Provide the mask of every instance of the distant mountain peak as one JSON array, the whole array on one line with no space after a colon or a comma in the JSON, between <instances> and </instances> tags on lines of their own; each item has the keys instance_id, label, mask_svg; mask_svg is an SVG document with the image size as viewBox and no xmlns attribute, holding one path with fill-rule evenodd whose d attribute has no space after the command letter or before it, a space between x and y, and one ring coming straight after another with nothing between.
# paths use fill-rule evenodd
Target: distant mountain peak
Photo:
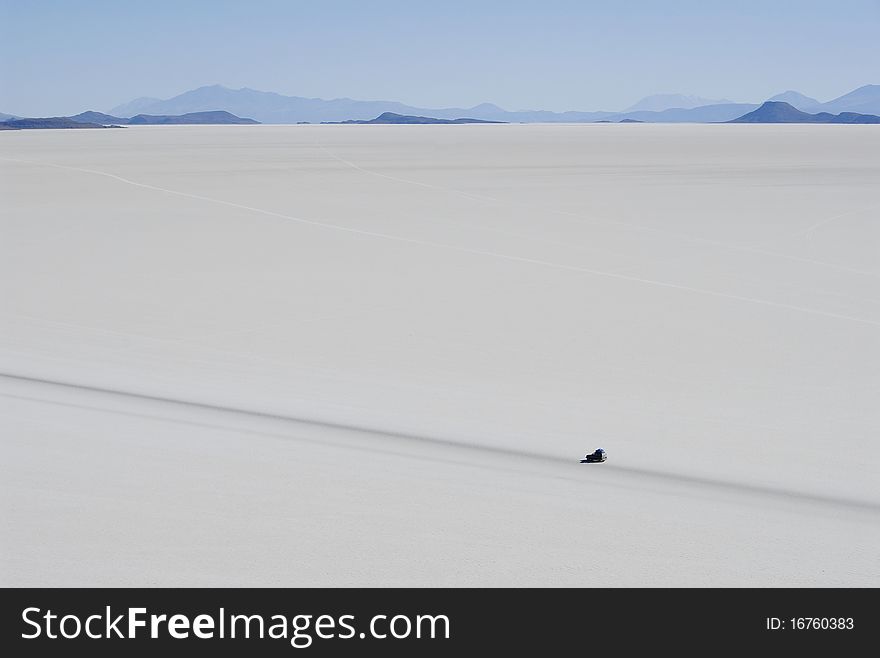
<instances>
[{"instance_id":1,"label":"distant mountain peak","mask_svg":"<svg viewBox=\"0 0 880 658\"><path fill-rule=\"evenodd\" d=\"M797 91L791 90L787 90L768 99L773 102L785 102L802 111L820 106L820 102Z\"/></svg>"},{"instance_id":2,"label":"distant mountain peak","mask_svg":"<svg viewBox=\"0 0 880 658\"><path fill-rule=\"evenodd\" d=\"M133 100L110 109L106 114L121 117L129 117L139 113L145 109L157 103L162 102L161 99L150 97L140 97Z\"/></svg>"},{"instance_id":3,"label":"distant mountain peak","mask_svg":"<svg viewBox=\"0 0 880 658\"><path fill-rule=\"evenodd\" d=\"M497 105L488 102L484 102L475 106L469 109L478 111L501 112L505 112L502 108Z\"/></svg>"},{"instance_id":4,"label":"distant mountain peak","mask_svg":"<svg viewBox=\"0 0 880 658\"><path fill-rule=\"evenodd\" d=\"M239 91L243 90L235 90L219 84L212 85L206 85L186 92L180 95L190 94L194 95L199 94L220 92L221 93L226 93Z\"/></svg>"},{"instance_id":5,"label":"distant mountain peak","mask_svg":"<svg viewBox=\"0 0 880 658\"><path fill-rule=\"evenodd\" d=\"M669 109L691 109L708 105L731 104L732 101L725 99L710 99L697 96L670 93L668 94L655 94L644 97L634 105L626 109L625 112L642 111L663 111Z\"/></svg>"},{"instance_id":6,"label":"distant mountain peak","mask_svg":"<svg viewBox=\"0 0 880 658\"><path fill-rule=\"evenodd\" d=\"M880 85L868 84L860 87L844 95L823 104L823 108L832 111L844 111L864 113L872 113L876 114L880 113Z\"/></svg>"}]
</instances>

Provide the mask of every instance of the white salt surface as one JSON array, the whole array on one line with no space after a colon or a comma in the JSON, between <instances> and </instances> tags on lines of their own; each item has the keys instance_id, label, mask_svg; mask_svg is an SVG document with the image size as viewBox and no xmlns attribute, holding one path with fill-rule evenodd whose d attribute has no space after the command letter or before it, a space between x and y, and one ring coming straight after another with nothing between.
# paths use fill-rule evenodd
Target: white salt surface
<instances>
[{"instance_id":1,"label":"white salt surface","mask_svg":"<svg viewBox=\"0 0 880 658\"><path fill-rule=\"evenodd\" d=\"M290 586L880 586L880 404L880 132L872 126L601 125L134 127L122 130L0 132L0 496L0 581L1 585ZM578 459L599 446L610 454L603 465L580 465Z\"/></svg>"}]
</instances>

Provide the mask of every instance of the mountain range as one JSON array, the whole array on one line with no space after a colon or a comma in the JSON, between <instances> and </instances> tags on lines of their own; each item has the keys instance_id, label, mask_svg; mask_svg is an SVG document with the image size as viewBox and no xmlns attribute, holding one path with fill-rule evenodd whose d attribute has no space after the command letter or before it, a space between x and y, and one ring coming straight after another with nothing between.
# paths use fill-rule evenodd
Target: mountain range
<instances>
[{"instance_id":1,"label":"mountain range","mask_svg":"<svg viewBox=\"0 0 880 658\"><path fill-rule=\"evenodd\" d=\"M343 98L329 100L291 96L245 88L231 89L218 84L198 88L165 100L147 97L139 98L111 109L107 113L88 111L70 118L77 121L106 125L192 123L268 123L283 124L306 123L379 122L382 115L388 113L405 117L423 117L439 120L459 120L466 116L469 120L514 123L573 123L608 122L711 123L730 122L761 108L761 104L731 102L677 94L657 94L646 97L623 112L585 111L507 110L488 102L469 108L420 108L393 101L365 101ZM816 114L852 113L874 115L880 114L880 85L866 85L827 102L822 102L791 89L770 98L769 102L782 102L801 112ZM0 121L19 118L0 113ZM764 111L757 116L770 118L773 113Z\"/></svg>"},{"instance_id":2,"label":"mountain range","mask_svg":"<svg viewBox=\"0 0 880 658\"><path fill-rule=\"evenodd\" d=\"M555 113L510 113L497 106L487 103L471 108L419 108L392 101L363 101L344 98L328 100L290 96L244 88L230 89L217 84L192 90L166 100L141 98L111 109L108 113L115 116L129 116L132 111L148 114L177 114L222 109L239 116L251 117L263 123L302 123L339 122L349 120L371 120L386 112L407 116L429 116L434 118L453 119L468 117L477 119L511 121L500 117L509 115L522 116L511 120L528 120L530 115L551 115ZM595 113L573 113L585 115L571 120L592 120Z\"/></svg>"},{"instance_id":3,"label":"mountain range","mask_svg":"<svg viewBox=\"0 0 880 658\"><path fill-rule=\"evenodd\" d=\"M758 103L736 103L676 94L659 94L646 97L623 112L599 111L554 112L541 110L507 110L488 102L469 108L423 108L392 101L365 101L343 98L327 100L284 95L246 88L232 89L217 84L192 90L166 100L140 98L111 109L108 114L119 117L132 116L132 114L173 115L214 110L224 110L238 116L250 117L263 123L310 123L372 120L386 112L407 116L421 116L443 119L469 118L505 122L592 122L603 120L617 122L627 119L649 122L727 122L759 108ZM867 85L824 104L796 91L786 91L768 100L785 102L802 111L839 113L852 112L867 114L880 113L880 85Z\"/></svg>"}]
</instances>

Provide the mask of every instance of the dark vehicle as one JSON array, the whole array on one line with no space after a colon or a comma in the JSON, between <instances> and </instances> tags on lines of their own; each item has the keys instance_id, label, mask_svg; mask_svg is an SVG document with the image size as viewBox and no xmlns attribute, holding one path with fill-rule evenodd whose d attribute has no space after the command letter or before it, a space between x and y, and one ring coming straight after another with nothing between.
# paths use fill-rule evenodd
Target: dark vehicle
<instances>
[{"instance_id":1,"label":"dark vehicle","mask_svg":"<svg viewBox=\"0 0 880 658\"><path fill-rule=\"evenodd\" d=\"M586 455L584 459L580 460L580 463L600 463L606 461L607 455L604 449L599 448L592 453Z\"/></svg>"}]
</instances>

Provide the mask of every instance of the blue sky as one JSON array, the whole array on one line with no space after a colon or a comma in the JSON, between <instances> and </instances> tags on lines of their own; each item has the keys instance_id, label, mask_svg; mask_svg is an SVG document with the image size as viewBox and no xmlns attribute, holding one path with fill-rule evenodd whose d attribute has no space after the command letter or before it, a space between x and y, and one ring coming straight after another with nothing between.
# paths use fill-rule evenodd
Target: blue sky
<instances>
[{"instance_id":1,"label":"blue sky","mask_svg":"<svg viewBox=\"0 0 880 658\"><path fill-rule=\"evenodd\" d=\"M880 78L880 0L727 0L528 1L318 0L210 0L129 2L125 0L0 0L0 112L27 115L71 114L86 109L105 109L140 96L169 97L198 86L216 83L310 97L396 100L422 107L465 106L491 101L507 109L618 110L652 93L681 93L753 103L790 88L825 101Z\"/></svg>"}]
</instances>

